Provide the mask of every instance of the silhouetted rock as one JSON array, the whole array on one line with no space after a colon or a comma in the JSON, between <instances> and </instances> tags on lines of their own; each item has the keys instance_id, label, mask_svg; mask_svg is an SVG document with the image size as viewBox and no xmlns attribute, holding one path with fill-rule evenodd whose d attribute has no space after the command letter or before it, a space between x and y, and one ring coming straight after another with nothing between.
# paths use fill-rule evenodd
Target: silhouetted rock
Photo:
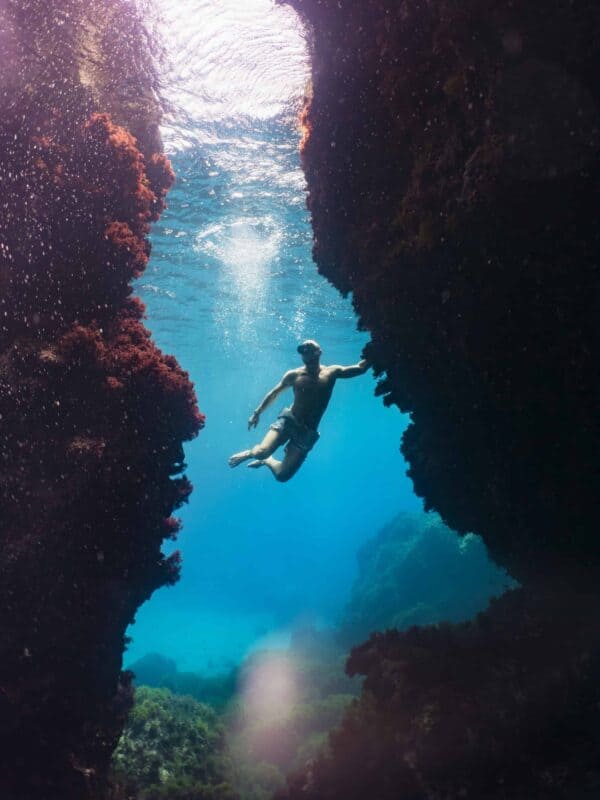
<instances>
[{"instance_id":1,"label":"silhouetted rock","mask_svg":"<svg viewBox=\"0 0 600 800\"><path fill-rule=\"evenodd\" d=\"M307 20L312 49L313 83L302 118L302 150L315 237L313 254L320 271L343 293L351 292L361 327L372 333L368 353L381 377L378 392L412 417L401 444L417 494L455 531L480 533L493 559L523 584L470 624L387 633L354 650L349 671L368 675L362 699L332 738L332 753L307 766L282 797L310 800L368 798L511 800L592 798L599 793L598 678L599 473L598 468L598 271L600 232L596 219L600 190L600 6L588 0L559 0L551 5L463 0L288 0Z\"/></svg>"},{"instance_id":2,"label":"silhouetted rock","mask_svg":"<svg viewBox=\"0 0 600 800\"><path fill-rule=\"evenodd\" d=\"M410 798L421 800L471 798L475 800L592 800L600 791L600 760L598 671L600 664L600 631L595 594L554 591L545 597L517 589L492 602L490 610L471 622L373 634L369 641L353 650L348 663L348 673L366 675L362 696L330 738L330 752L318 757L289 781L288 789L277 796L279 800L349 800Z\"/></svg>"},{"instance_id":3,"label":"silhouetted rock","mask_svg":"<svg viewBox=\"0 0 600 800\"><path fill-rule=\"evenodd\" d=\"M597 75L600 71L600 13L596 2L561 0L549 8L510 2L433 0L417 3L383 0L289 0L309 20L314 82L304 117L303 157L315 236L314 254L319 270L343 292L351 291L360 322L373 336L369 352L379 373L387 373L378 388L387 401L412 414L402 445L417 493L456 531L481 533L493 557L521 581L554 570L597 568L600 558L596 535L600 489L597 466L598 421L597 272L600 238L596 217L599 198L600 113Z\"/></svg>"},{"instance_id":4,"label":"silhouetted rock","mask_svg":"<svg viewBox=\"0 0 600 800\"><path fill-rule=\"evenodd\" d=\"M148 653L129 666L129 670L133 673L134 679L136 685L144 685L152 687L167 687L166 682L174 678L178 673L176 662L172 659L158 653Z\"/></svg>"}]
</instances>

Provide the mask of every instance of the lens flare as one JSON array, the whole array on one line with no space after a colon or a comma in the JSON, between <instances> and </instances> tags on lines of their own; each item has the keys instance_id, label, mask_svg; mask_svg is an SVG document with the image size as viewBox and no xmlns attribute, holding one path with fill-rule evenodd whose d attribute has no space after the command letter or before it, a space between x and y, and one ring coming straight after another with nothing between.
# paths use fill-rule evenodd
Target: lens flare
<instances>
[{"instance_id":1,"label":"lens flare","mask_svg":"<svg viewBox=\"0 0 600 800\"><path fill-rule=\"evenodd\" d=\"M292 659L288 653L268 653L255 656L244 682L242 694L245 715L258 722L270 723L283 721L288 718L297 698L297 679L296 670Z\"/></svg>"}]
</instances>

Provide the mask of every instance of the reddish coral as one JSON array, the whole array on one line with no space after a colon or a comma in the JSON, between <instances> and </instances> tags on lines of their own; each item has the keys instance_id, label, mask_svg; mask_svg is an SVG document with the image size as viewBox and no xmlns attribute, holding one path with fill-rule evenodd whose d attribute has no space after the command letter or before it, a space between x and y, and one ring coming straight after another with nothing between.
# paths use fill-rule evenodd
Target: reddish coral
<instances>
[{"instance_id":1,"label":"reddish coral","mask_svg":"<svg viewBox=\"0 0 600 800\"><path fill-rule=\"evenodd\" d=\"M132 273L134 277L138 277L143 273L148 261L148 248L146 243L134 234L130 227L125 222L113 222L106 228L105 235L106 239L118 250L125 251L128 255L124 257L131 263Z\"/></svg>"},{"instance_id":2,"label":"reddish coral","mask_svg":"<svg viewBox=\"0 0 600 800\"><path fill-rule=\"evenodd\" d=\"M175 175L168 159L163 153L153 153L148 160L146 167L146 174L151 188L155 198L152 208L152 220L156 220L164 208L166 195L175 180Z\"/></svg>"},{"instance_id":3,"label":"reddish coral","mask_svg":"<svg viewBox=\"0 0 600 800\"><path fill-rule=\"evenodd\" d=\"M306 97L304 104L299 120L299 123L302 136L299 145L300 154L303 155L308 144L312 130L312 124L310 114L310 100Z\"/></svg>"},{"instance_id":4,"label":"reddish coral","mask_svg":"<svg viewBox=\"0 0 600 800\"><path fill-rule=\"evenodd\" d=\"M27 15L15 6L2 14L15 43L16 74L28 75L32 41L46 55L46 69L18 86L3 86L0 96L0 178L3 188L0 228L0 414L4 433L0 445L0 501L2 556L0 560L0 686L0 794L9 800L99 797L103 793L107 765L130 701L129 677L120 673L126 630L139 606L157 587L175 582L181 565L178 553L166 558L161 551L162 540L175 537L179 524L171 513L187 500L192 487L183 475L183 442L195 436L203 424L190 380L174 359L159 352L142 323L145 307L131 295L130 281L144 270L149 256L148 229L162 209L174 175L166 158L155 150L157 137L135 117L146 138L136 138L98 107L100 94L81 85L78 67L81 37L86 36L95 7L71 0L50 3L34 1ZM129 39L121 55L139 61L144 38L137 40L126 23ZM134 10L117 0L106 0L106 14L120 10L127 20ZM58 19L69 20L62 28L53 24ZM128 76L137 76L133 62Z\"/></svg>"}]
</instances>

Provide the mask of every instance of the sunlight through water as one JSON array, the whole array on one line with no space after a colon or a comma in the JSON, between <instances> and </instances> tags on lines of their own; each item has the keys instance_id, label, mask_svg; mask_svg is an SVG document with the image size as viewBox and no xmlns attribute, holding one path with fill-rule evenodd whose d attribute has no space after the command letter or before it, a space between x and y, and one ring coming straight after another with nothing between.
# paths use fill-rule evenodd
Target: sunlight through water
<instances>
[{"instance_id":1,"label":"sunlight through water","mask_svg":"<svg viewBox=\"0 0 600 800\"><path fill-rule=\"evenodd\" d=\"M296 621L307 617L322 625L332 622L349 594L358 547L401 508L417 506L397 448L406 420L394 409L387 409L373 396L374 384L370 375L341 383L323 420L320 441L294 480L283 486L266 473L227 466L227 456L260 440L289 396L265 412L256 431L248 432L248 415L288 369L298 365L297 341L315 337L323 346L325 363L355 364L368 337L357 330L352 304L319 275L311 258L312 232L306 205L306 185L300 162L298 121L310 72L304 31L295 13L268 0L154 0L159 12L155 22L166 50L161 89L169 108L162 134L177 177L164 214L152 230L152 258L136 289L148 309L148 326L160 349L175 356L194 381L207 423L199 438L186 447L187 473L195 488L188 505L181 510L184 528L174 546L183 552L183 573L177 586L157 592L138 614L126 660L128 665L149 651L161 652L185 668L216 672L239 662L249 650L286 642Z\"/></svg>"},{"instance_id":2,"label":"sunlight through water","mask_svg":"<svg viewBox=\"0 0 600 800\"><path fill-rule=\"evenodd\" d=\"M160 15L161 32L167 43L168 55L165 82L168 87L168 100L175 112L164 123L163 133L167 150L171 151L200 142L210 142L217 133L209 124L226 119L231 125L237 118L264 120L280 115L288 108L296 112L308 79L309 67L303 29L296 14L288 7L276 5L270 0L156 0Z\"/></svg>"}]
</instances>

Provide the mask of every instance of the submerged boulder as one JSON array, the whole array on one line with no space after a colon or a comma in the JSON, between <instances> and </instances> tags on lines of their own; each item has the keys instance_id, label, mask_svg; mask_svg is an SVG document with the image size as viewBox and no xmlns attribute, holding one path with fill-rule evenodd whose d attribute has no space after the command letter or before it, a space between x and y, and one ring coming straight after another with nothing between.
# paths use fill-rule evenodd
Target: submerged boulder
<instances>
[{"instance_id":1,"label":"submerged boulder","mask_svg":"<svg viewBox=\"0 0 600 800\"><path fill-rule=\"evenodd\" d=\"M516 585L505 573L490 561L480 537L471 534L461 538L444 525L437 514L402 512L381 529L375 537L366 541L358 553L358 573L354 582L350 599L343 610L340 626L344 640L350 644L360 641L372 632L392 628L405 629L412 626L441 622L459 622L470 618L487 606L492 596L497 596Z\"/></svg>"}]
</instances>

